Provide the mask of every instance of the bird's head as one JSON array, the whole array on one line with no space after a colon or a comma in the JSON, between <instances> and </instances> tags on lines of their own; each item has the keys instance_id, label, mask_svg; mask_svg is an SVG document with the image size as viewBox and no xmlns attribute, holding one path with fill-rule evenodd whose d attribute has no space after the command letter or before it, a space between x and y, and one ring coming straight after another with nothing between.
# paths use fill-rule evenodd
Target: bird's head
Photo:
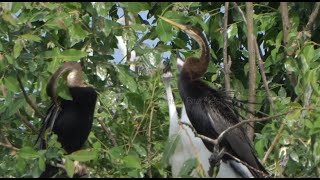
<instances>
[{"instance_id":1,"label":"bird's head","mask_svg":"<svg viewBox=\"0 0 320 180\"><path fill-rule=\"evenodd\" d=\"M80 64L81 63L73 62L64 62L55 72L51 77L47 85L46 89L48 96L50 96L57 105L57 86L59 78L65 74L66 73L68 73L66 77L67 82L67 86L70 88L71 87L84 87L86 86L82 80L82 68Z\"/></svg>"}]
</instances>

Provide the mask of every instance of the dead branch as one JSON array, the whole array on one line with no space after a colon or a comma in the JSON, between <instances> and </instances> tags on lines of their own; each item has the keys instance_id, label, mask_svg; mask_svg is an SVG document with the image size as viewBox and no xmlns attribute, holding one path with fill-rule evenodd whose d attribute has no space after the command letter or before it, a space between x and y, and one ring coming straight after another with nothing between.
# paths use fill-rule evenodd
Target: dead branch
<instances>
[{"instance_id":1,"label":"dead branch","mask_svg":"<svg viewBox=\"0 0 320 180\"><path fill-rule=\"evenodd\" d=\"M42 119L46 117L40 112L36 106L28 96L24 89L22 82L18 74L17 76L17 81L18 79L20 89L21 89L26 100L26 101L35 112L36 114L40 116L41 119L42 117Z\"/></svg>"},{"instance_id":2,"label":"dead branch","mask_svg":"<svg viewBox=\"0 0 320 180\"><path fill-rule=\"evenodd\" d=\"M255 105L254 103L256 99L256 88L255 84L256 80L256 73L255 48L254 43L255 37L254 39L253 20L253 7L252 2L246 2L246 6L247 32L247 37L249 56L249 97L248 99L251 104L249 104L249 111L254 111L255 109ZM248 133L249 140L253 141L254 133L254 122L250 123L250 124L252 128L248 128L247 134ZM253 114L249 114L249 119L254 119L254 115Z\"/></svg>"},{"instance_id":3,"label":"dead branch","mask_svg":"<svg viewBox=\"0 0 320 180\"><path fill-rule=\"evenodd\" d=\"M230 67L228 62L227 45L227 32L228 20L228 16L229 2L225 2L224 22L224 27L223 31L224 35L224 41L223 58L224 68L225 80L225 84L226 92L231 92L230 91ZM228 97L228 93L226 94Z\"/></svg>"}]
</instances>

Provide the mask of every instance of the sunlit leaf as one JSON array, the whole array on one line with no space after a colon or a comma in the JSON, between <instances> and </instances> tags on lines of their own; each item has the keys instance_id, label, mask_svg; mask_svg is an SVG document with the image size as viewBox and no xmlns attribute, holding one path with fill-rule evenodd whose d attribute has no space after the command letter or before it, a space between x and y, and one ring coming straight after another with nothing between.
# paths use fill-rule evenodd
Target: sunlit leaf
<instances>
[{"instance_id":1,"label":"sunlit leaf","mask_svg":"<svg viewBox=\"0 0 320 180\"><path fill-rule=\"evenodd\" d=\"M82 162L89 161L97 158L98 156L97 151L92 149L86 149L84 150L79 150L75 152L74 152L71 154L67 155L67 157L73 160L76 160Z\"/></svg>"},{"instance_id":2,"label":"sunlit leaf","mask_svg":"<svg viewBox=\"0 0 320 180\"><path fill-rule=\"evenodd\" d=\"M71 177L69 178L73 177L74 173L74 165L73 161L68 158L66 158L65 161L65 166L68 177Z\"/></svg>"},{"instance_id":3,"label":"sunlit leaf","mask_svg":"<svg viewBox=\"0 0 320 180\"><path fill-rule=\"evenodd\" d=\"M124 164L126 167L131 168L140 169L141 167L141 163L139 158L131 155L129 155L123 158Z\"/></svg>"}]
</instances>

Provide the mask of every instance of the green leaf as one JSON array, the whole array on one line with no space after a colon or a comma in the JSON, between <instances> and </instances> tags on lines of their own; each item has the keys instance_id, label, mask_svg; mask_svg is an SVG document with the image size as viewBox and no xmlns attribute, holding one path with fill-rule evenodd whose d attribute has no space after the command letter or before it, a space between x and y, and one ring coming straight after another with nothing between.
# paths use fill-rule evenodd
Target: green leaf
<instances>
[{"instance_id":1,"label":"green leaf","mask_svg":"<svg viewBox=\"0 0 320 180\"><path fill-rule=\"evenodd\" d=\"M8 108L7 111L8 115L10 116L16 113L18 110L26 105L25 99L23 98L18 98L20 99L15 99L11 105L10 103L10 107L12 108Z\"/></svg>"},{"instance_id":2,"label":"green leaf","mask_svg":"<svg viewBox=\"0 0 320 180\"><path fill-rule=\"evenodd\" d=\"M147 153L144 147L143 147L139 144L133 144L133 146L140 156L145 157L146 157Z\"/></svg>"},{"instance_id":3,"label":"green leaf","mask_svg":"<svg viewBox=\"0 0 320 180\"><path fill-rule=\"evenodd\" d=\"M12 2L12 7L11 12L14 14L18 12L23 6L23 2Z\"/></svg>"},{"instance_id":4,"label":"green leaf","mask_svg":"<svg viewBox=\"0 0 320 180\"><path fill-rule=\"evenodd\" d=\"M38 153L32 148L28 146L27 146L23 147L23 148L19 150L19 157L25 159L31 160L32 159L40 157Z\"/></svg>"},{"instance_id":5,"label":"green leaf","mask_svg":"<svg viewBox=\"0 0 320 180\"><path fill-rule=\"evenodd\" d=\"M58 83L60 84L64 84L62 85L58 85L57 92L58 96L59 96L64 99L67 100L73 100L73 99L69 91L69 89L66 84L67 83Z\"/></svg>"},{"instance_id":6,"label":"green leaf","mask_svg":"<svg viewBox=\"0 0 320 180\"><path fill-rule=\"evenodd\" d=\"M126 66L119 66L119 65L116 67L118 71L118 77L121 83L127 87L131 92L136 92L137 90L137 84L133 77L132 76L129 72L129 68Z\"/></svg>"},{"instance_id":7,"label":"green leaf","mask_svg":"<svg viewBox=\"0 0 320 180\"><path fill-rule=\"evenodd\" d=\"M188 176L192 171L194 169L197 167L197 162L196 158L190 158L192 159L187 159L189 160L185 161L180 171L178 176L180 177L184 176Z\"/></svg>"},{"instance_id":8,"label":"green leaf","mask_svg":"<svg viewBox=\"0 0 320 180\"><path fill-rule=\"evenodd\" d=\"M131 155L129 155L123 158L124 164L124 165L129 168L141 169L141 163L139 158L135 156Z\"/></svg>"},{"instance_id":9,"label":"green leaf","mask_svg":"<svg viewBox=\"0 0 320 180\"><path fill-rule=\"evenodd\" d=\"M124 2L120 3L121 5L121 7L125 8L130 12L135 13L139 13L140 11L149 10L150 8L149 4L146 2Z\"/></svg>"},{"instance_id":10,"label":"green leaf","mask_svg":"<svg viewBox=\"0 0 320 180\"><path fill-rule=\"evenodd\" d=\"M172 26L170 24L162 20L160 20L159 19L158 24L156 28L156 31L159 36L160 40L164 42L165 43L166 43L172 39L173 37L172 30L171 32Z\"/></svg>"},{"instance_id":11,"label":"green leaf","mask_svg":"<svg viewBox=\"0 0 320 180\"><path fill-rule=\"evenodd\" d=\"M4 80L5 85L8 90L12 92L17 92L19 91L19 87L17 79L10 76L8 78L7 76Z\"/></svg>"},{"instance_id":12,"label":"green leaf","mask_svg":"<svg viewBox=\"0 0 320 180\"><path fill-rule=\"evenodd\" d=\"M301 114L301 110L297 109L287 114L286 117L287 120L294 120L299 119L299 118Z\"/></svg>"},{"instance_id":13,"label":"green leaf","mask_svg":"<svg viewBox=\"0 0 320 180\"><path fill-rule=\"evenodd\" d=\"M114 147L110 149L109 149L108 153L112 159L119 159L123 157L125 153L125 152L122 146L117 146L119 147Z\"/></svg>"},{"instance_id":14,"label":"green leaf","mask_svg":"<svg viewBox=\"0 0 320 180\"><path fill-rule=\"evenodd\" d=\"M265 151L264 150L264 141L261 139L255 143L255 148L259 157L263 157Z\"/></svg>"},{"instance_id":15,"label":"green leaf","mask_svg":"<svg viewBox=\"0 0 320 180\"><path fill-rule=\"evenodd\" d=\"M16 58L19 56L23 48L22 43L23 42L19 39L15 41L15 43L13 51L13 57Z\"/></svg>"},{"instance_id":16,"label":"green leaf","mask_svg":"<svg viewBox=\"0 0 320 180\"><path fill-rule=\"evenodd\" d=\"M85 30L78 24L73 24L75 25L71 25L71 27L67 30L69 30L71 45L72 46L77 43L85 39L89 33Z\"/></svg>"},{"instance_id":17,"label":"green leaf","mask_svg":"<svg viewBox=\"0 0 320 180\"><path fill-rule=\"evenodd\" d=\"M40 42L41 40L41 38L39 36L31 34L25 34L20 37L22 38L29 41L33 41Z\"/></svg>"},{"instance_id":18,"label":"green leaf","mask_svg":"<svg viewBox=\"0 0 320 180\"><path fill-rule=\"evenodd\" d=\"M282 87L280 87L278 94L280 97L286 97L287 95L285 89Z\"/></svg>"},{"instance_id":19,"label":"green leaf","mask_svg":"<svg viewBox=\"0 0 320 180\"><path fill-rule=\"evenodd\" d=\"M72 154L66 156L69 158L73 160L76 160L82 162L89 161L95 159L97 159L98 155L98 152L96 150L92 149L87 149L83 150L80 150L72 153Z\"/></svg>"},{"instance_id":20,"label":"green leaf","mask_svg":"<svg viewBox=\"0 0 320 180\"><path fill-rule=\"evenodd\" d=\"M290 155L291 159L296 162L299 163L299 157L297 153L295 152L291 152Z\"/></svg>"},{"instance_id":21,"label":"green leaf","mask_svg":"<svg viewBox=\"0 0 320 180\"><path fill-rule=\"evenodd\" d=\"M315 51L313 45L308 45L304 47L302 52L304 55L307 61L307 62L311 62L311 61L313 58L315 54Z\"/></svg>"},{"instance_id":22,"label":"green leaf","mask_svg":"<svg viewBox=\"0 0 320 180\"><path fill-rule=\"evenodd\" d=\"M19 173L20 172L24 172L27 164L26 163L24 159L20 158L17 159L16 167Z\"/></svg>"},{"instance_id":23,"label":"green leaf","mask_svg":"<svg viewBox=\"0 0 320 180\"><path fill-rule=\"evenodd\" d=\"M79 50L71 49L70 49L63 51L58 57L58 58L63 60L66 61L76 61L82 58L87 56L87 53Z\"/></svg>"},{"instance_id":24,"label":"green leaf","mask_svg":"<svg viewBox=\"0 0 320 180\"><path fill-rule=\"evenodd\" d=\"M46 166L45 162L45 158L42 156L40 156L38 163L39 169L42 171L44 171Z\"/></svg>"},{"instance_id":25,"label":"green leaf","mask_svg":"<svg viewBox=\"0 0 320 180\"><path fill-rule=\"evenodd\" d=\"M169 164L169 160L172 154L174 153L177 146L180 141L180 136L179 134L175 134L168 138L168 139L166 143L166 144L162 158L162 163L164 167L165 165L165 167Z\"/></svg>"},{"instance_id":26,"label":"green leaf","mask_svg":"<svg viewBox=\"0 0 320 180\"><path fill-rule=\"evenodd\" d=\"M140 112L142 112L144 108L144 100L141 94L135 93L128 93L127 92L126 97L128 100L128 102L129 106L133 106Z\"/></svg>"},{"instance_id":27,"label":"green leaf","mask_svg":"<svg viewBox=\"0 0 320 180\"><path fill-rule=\"evenodd\" d=\"M65 166L68 177L72 178L74 174L74 165L73 161L68 158L65 158L66 162L65 160Z\"/></svg>"},{"instance_id":28,"label":"green leaf","mask_svg":"<svg viewBox=\"0 0 320 180\"><path fill-rule=\"evenodd\" d=\"M230 39L237 35L238 34L238 30L237 25L236 23L232 24L231 24L227 30L228 38L229 39Z\"/></svg>"}]
</instances>

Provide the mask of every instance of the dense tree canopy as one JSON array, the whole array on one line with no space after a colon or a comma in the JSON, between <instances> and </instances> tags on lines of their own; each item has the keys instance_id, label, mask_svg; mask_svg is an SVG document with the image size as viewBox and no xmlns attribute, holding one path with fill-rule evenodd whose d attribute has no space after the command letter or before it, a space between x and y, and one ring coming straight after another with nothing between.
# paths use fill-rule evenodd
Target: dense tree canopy
<instances>
[{"instance_id":1,"label":"dense tree canopy","mask_svg":"<svg viewBox=\"0 0 320 180\"><path fill-rule=\"evenodd\" d=\"M320 123L319 97L320 19L318 13L320 4L296 2L288 3L253 3L253 28L255 53L255 64L249 64L249 55L253 50L248 48L248 32L246 8L245 3L230 3L229 8L225 8L225 3L150 2L68 3L32 2L16 2L12 3L0 3L0 158L0 177L38 177L45 168L45 162L61 157L66 159L65 167L69 176L73 174L73 161L78 160L87 166L91 177L172 177L168 165L168 159L174 148L174 143L168 139L169 116L164 87L161 78L161 64L164 59L169 59L174 76L172 85L178 107L181 108L181 100L177 88L176 49L185 57L200 55L198 45L185 34L157 17L163 16L183 24L189 24L202 28L211 48L211 61L204 80L216 89L225 90L226 85L224 68L224 47L227 47L227 56L229 60L230 95L238 100L248 101L249 95L250 67L256 66L256 78L253 85L255 89L255 103L244 103L246 107L254 104L255 118L267 118L267 120L255 123L254 146L260 159L270 173L275 177L319 177L320 169L320 145L319 141ZM95 111L93 128L83 150L65 156L56 138L50 138L48 150L40 150L33 146L44 116L50 103L45 87L51 75L65 61L79 61L82 65L86 82L95 87L99 95ZM186 177L191 168L197 166L196 161L187 161L181 175ZM58 91L61 97L70 98L61 79ZM227 28L224 30L224 13L228 11ZM245 117L251 116L245 111L240 112ZM228 36L224 45L224 31Z\"/></svg>"}]
</instances>

